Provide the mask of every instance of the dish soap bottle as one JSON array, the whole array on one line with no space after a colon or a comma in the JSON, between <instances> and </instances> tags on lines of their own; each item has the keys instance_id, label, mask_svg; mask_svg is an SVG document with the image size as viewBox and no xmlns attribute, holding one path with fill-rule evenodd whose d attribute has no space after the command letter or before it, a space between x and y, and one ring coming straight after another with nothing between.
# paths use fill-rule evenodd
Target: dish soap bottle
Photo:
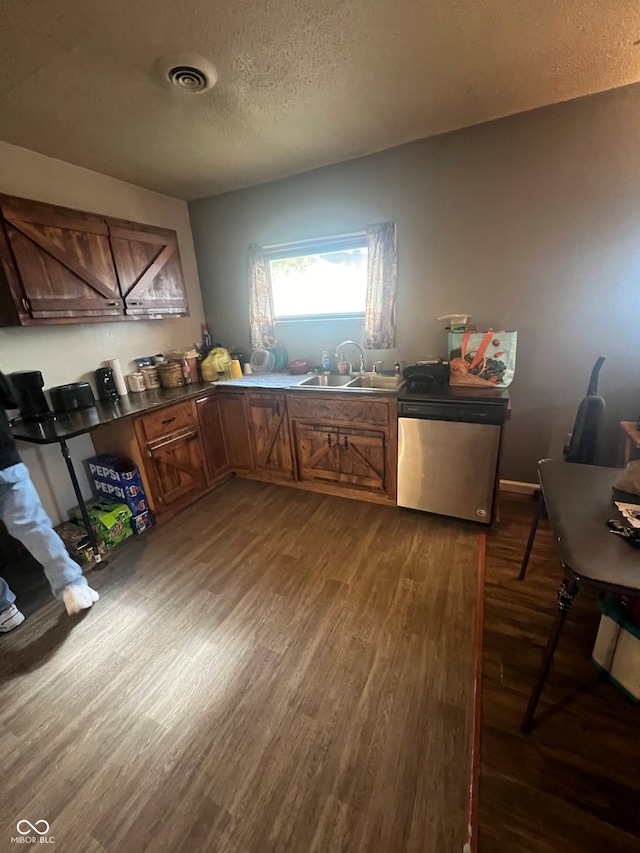
<instances>
[{"instance_id":1,"label":"dish soap bottle","mask_svg":"<svg viewBox=\"0 0 640 853\"><path fill-rule=\"evenodd\" d=\"M330 361L329 352L325 350L322 353L321 361L322 369L323 373L328 374L330 373L330 369L331 365Z\"/></svg>"}]
</instances>

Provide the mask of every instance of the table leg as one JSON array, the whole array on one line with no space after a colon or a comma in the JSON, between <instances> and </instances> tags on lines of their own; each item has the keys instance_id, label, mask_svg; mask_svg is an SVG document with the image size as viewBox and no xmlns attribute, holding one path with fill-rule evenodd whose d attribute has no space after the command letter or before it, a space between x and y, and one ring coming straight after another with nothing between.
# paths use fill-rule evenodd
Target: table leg
<instances>
[{"instance_id":1,"label":"table leg","mask_svg":"<svg viewBox=\"0 0 640 853\"><path fill-rule=\"evenodd\" d=\"M541 493L538 498L538 502L533 520L519 575L517 580L523 580L525 576L538 526L544 510L544 498Z\"/></svg>"},{"instance_id":2,"label":"table leg","mask_svg":"<svg viewBox=\"0 0 640 853\"><path fill-rule=\"evenodd\" d=\"M98 542L90 522L83 496L82 495L66 440L62 439L59 443L68 471L79 506L84 524L93 553L94 562L98 563L102 562L102 557L99 550Z\"/></svg>"},{"instance_id":3,"label":"table leg","mask_svg":"<svg viewBox=\"0 0 640 853\"><path fill-rule=\"evenodd\" d=\"M555 624L549 637L543 658L520 729L526 734L530 729L539 699L547 678L548 673L566 617L572 605L573 600L579 591L579 584L572 578L564 578L557 591L558 611Z\"/></svg>"}]
</instances>

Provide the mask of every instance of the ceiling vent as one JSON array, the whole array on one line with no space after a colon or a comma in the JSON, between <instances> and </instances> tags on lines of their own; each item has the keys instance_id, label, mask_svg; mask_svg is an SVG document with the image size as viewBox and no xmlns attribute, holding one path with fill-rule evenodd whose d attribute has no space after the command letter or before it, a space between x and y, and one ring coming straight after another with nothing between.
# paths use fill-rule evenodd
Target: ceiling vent
<instances>
[{"instance_id":1,"label":"ceiling vent","mask_svg":"<svg viewBox=\"0 0 640 853\"><path fill-rule=\"evenodd\" d=\"M166 85L175 86L184 92L193 93L202 93L212 88L217 83L217 72L214 65L202 57L183 55L167 55L159 58L156 63L156 69L162 80Z\"/></svg>"}]
</instances>

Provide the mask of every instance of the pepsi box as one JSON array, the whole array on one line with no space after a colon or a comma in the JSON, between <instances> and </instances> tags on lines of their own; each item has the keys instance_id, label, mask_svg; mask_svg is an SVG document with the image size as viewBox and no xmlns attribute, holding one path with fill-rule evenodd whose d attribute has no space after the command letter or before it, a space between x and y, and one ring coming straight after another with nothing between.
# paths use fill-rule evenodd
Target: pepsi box
<instances>
[{"instance_id":1,"label":"pepsi box","mask_svg":"<svg viewBox=\"0 0 640 853\"><path fill-rule=\"evenodd\" d=\"M134 534L138 535L142 533L153 526L153 520L150 512L148 510L138 514L134 513L129 521Z\"/></svg>"},{"instance_id":2,"label":"pepsi box","mask_svg":"<svg viewBox=\"0 0 640 853\"><path fill-rule=\"evenodd\" d=\"M135 516L148 511L148 505L142 481L138 470L131 460L124 458L104 454L89 458L87 461L95 492L100 497L121 502L127 505Z\"/></svg>"}]
</instances>

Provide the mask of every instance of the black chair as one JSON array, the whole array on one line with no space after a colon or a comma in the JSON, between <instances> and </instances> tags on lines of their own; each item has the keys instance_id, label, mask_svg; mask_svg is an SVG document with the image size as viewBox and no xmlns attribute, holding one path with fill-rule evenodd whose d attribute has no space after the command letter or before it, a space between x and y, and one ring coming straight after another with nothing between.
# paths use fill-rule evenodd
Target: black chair
<instances>
[{"instance_id":1,"label":"black chair","mask_svg":"<svg viewBox=\"0 0 640 853\"><path fill-rule=\"evenodd\" d=\"M606 356L599 356L595 363L591 373L586 395L579 405L569 443L563 450L563 457L565 462L592 465L596 464L596 457L599 434L603 423L605 403L602 397L597 394L599 375L602 366L606 360ZM544 498L540 495L530 531L518 579L523 580L526 574L529 560L539 523L545 511Z\"/></svg>"}]
</instances>

